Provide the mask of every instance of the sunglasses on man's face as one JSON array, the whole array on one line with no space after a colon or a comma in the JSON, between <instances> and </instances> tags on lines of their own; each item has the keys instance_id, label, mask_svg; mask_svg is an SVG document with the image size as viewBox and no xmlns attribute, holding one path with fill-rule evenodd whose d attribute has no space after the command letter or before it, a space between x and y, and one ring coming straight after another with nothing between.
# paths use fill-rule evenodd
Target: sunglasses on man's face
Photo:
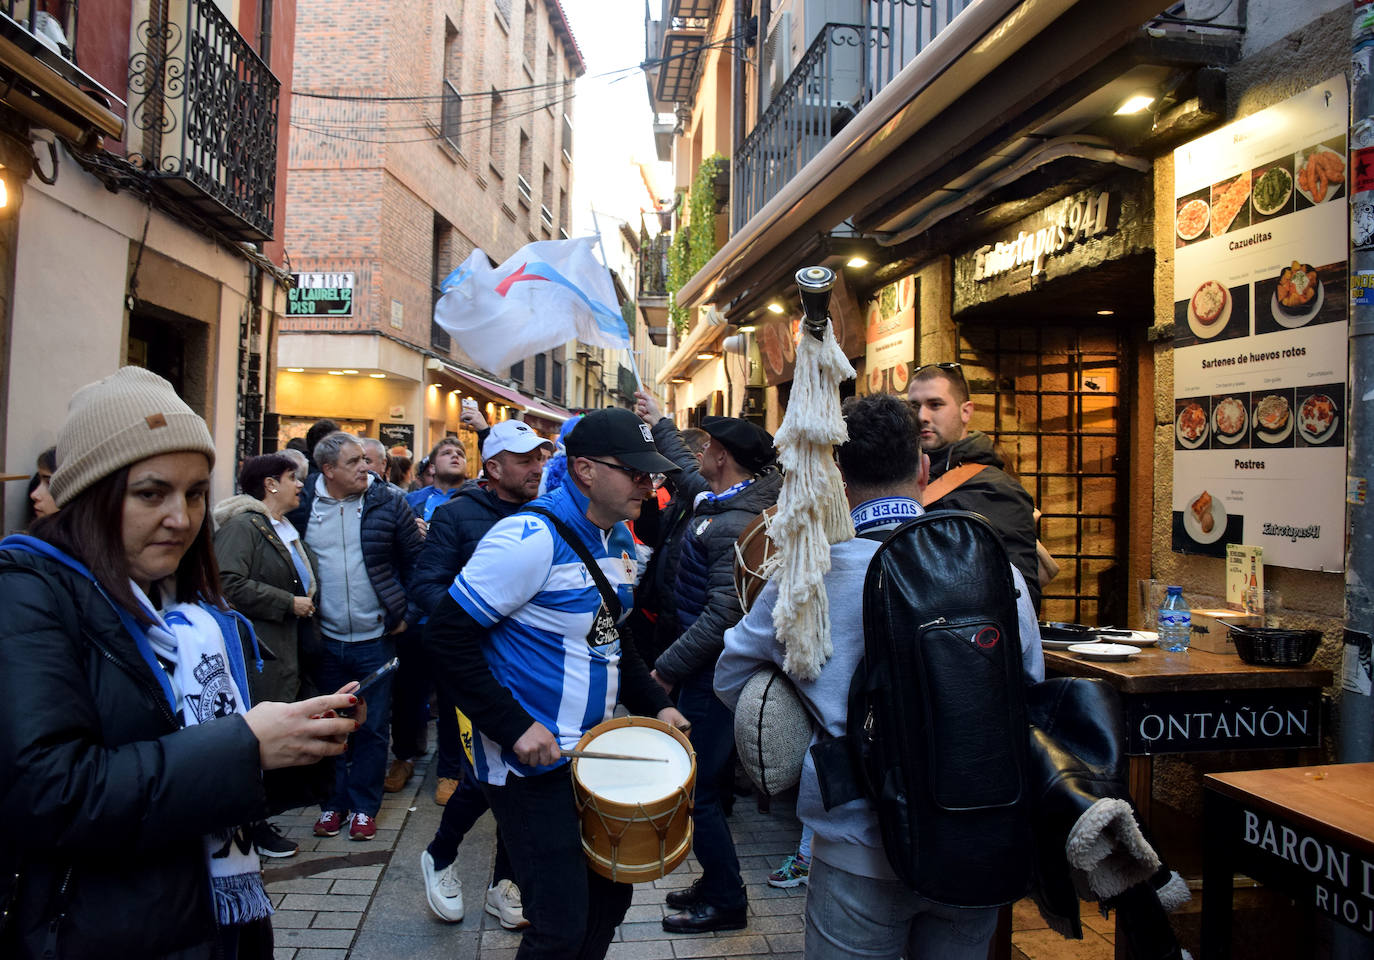
<instances>
[{"instance_id":1,"label":"sunglasses on man's face","mask_svg":"<svg viewBox=\"0 0 1374 960\"><path fill-rule=\"evenodd\" d=\"M665 474L650 473L621 464L617 464L593 458L586 457L592 462L626 473L636 485L647 482L656 488L661 485L665 478Z\"/></svg>"}]
</instances>

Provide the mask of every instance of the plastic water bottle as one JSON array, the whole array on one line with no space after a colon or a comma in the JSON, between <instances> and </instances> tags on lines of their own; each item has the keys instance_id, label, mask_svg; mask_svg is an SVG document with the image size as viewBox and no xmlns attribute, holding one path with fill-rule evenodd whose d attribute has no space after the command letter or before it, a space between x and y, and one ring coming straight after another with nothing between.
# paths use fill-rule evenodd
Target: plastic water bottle
<instances>
[{"instance_id":1,"label":"plastic water bottle","mask_svg":"<svg viewBox=\"0 0 1374 960\"><path fill-rule=\"evenodd\" d=\"M1191 633L1191 614L1190 609L1182 594L1180 586L1168 586L1166 598L1158 613L1157 625L1158 631L1158 647L1169 652L1179 652L1188 650Z\"/></svg>"}]
</instances>

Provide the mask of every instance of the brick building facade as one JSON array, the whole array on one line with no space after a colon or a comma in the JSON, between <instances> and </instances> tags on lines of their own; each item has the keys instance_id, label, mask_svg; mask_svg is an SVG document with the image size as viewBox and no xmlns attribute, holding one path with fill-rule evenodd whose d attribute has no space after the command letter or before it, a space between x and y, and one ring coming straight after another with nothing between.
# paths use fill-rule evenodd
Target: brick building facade
<instances>
[{"instance_id":1,"label":"brick building facade","mask_svg":"<svg viewBox=\"0 0 1374 960\"><path fill-rule=\"evenodd\" d=\"M303 0L298 5L295 86L299 92L289 163L286 239L295 271L353 275L352 316L294 316L282 327L277 384L282 439L301 434L316 417L331 416L369 434L404 435L409 425L415 448L423 449L447 431L457 431L460 397L473 396L491 419L520 414L544 429L557 429L566 347L508 370L482 371L431 322L439 283L478 246L499 262L528 241L566 237L570 214L572 88L585 67L558 0L407 0L382 6L360 0Z\"/></svg>"}]
</instances>

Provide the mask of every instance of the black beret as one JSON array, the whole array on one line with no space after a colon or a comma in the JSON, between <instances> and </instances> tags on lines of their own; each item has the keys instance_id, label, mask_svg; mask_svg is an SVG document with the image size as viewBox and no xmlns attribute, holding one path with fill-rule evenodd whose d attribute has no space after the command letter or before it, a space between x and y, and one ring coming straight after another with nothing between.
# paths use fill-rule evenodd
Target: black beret
<instances>
[{"instance_id":1,"label":"black beret","mask_svg":"<svg viewBox=\"0 0 1374 960\"><path fill-rule=\"evenodd\" d=\"M715 440L721 442L741 466L752 473L756 473L774 462L777 456L772 435L752 422L739 418L715 416L707 416L702 419L701 428Z\"/></svg>"}]
</instances>

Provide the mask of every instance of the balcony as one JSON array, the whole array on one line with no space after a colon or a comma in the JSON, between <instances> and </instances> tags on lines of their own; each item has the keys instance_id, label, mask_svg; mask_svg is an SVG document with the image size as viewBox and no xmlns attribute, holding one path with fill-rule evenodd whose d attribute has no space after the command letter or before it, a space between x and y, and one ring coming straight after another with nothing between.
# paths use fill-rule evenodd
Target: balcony
<instances>
[{"instance_id":1,"label":"balcony","mask_svg":"<svg viewBox=\"0 0 1374 960\"><path fill-rule=\"evenodd\" d=\"M234 240L269 241L274 232L279 80L211 0L169 0L164 4L151 4L150 17L137 25L129 64L130 126L136 132L129 136L130 160L141 165L150 177Z\"/></svg>"},{"instance_id":2,"label":"balcony","mask_svg":"<svg viewBox=\"0 0 1374 960\"><path fill-rule=\"evenodd\" d=\"M849 122L895 75L971 4L973 0L934 0L913 6L901 0L877 0L863 5L864 23L828 23L821 27L796 65L772 91L770 105L734 156L734 188L732 198L732 232L739 230ZM786 42L771 45L767 75L782 75L777 57L786 55Z\"/></svg>"},{"instance_id":3,"label":"balcony","mask_svg":"<svg viewBox=\"0 0 1374 960\"><path fill-rule=\"evenodd\" d=\"M75 0L50 0L45 10L29 15L34 4L25 0L0 0L0 100L28 120L33 126L48 129L85 149L95 145L102 135L118 141L124 133L124 121L110 107L123 104L99 83L76 66L74 54L78 25L78 7Z\"/></svg>"},{"instance_id":4,"label":"balcony","mask_svg":"<svg viewBox=\"0 0 1374 960\"><path fill-rule=\"evenodd\" d=\"M647 333L653 343L661 346L666 345L668 317L668 292L667 285L668 259L672 236L664 232L650 237L644 230L640 233L640 262L637 301L639 308L645 319Z\"/></svg>"}]
</instances>

